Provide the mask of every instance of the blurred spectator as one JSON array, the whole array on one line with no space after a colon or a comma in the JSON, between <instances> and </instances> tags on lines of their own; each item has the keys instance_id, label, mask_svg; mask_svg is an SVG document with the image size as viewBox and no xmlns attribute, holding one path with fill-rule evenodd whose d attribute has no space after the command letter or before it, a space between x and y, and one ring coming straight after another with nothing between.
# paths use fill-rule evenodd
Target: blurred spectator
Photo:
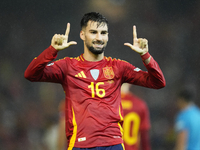
<instances>
[{"instance_id":1,"label":"blurred spectator","mask_svg":"<svg viewBox=\"0 0 200 150\"><path fill-rule=\"evenodd\" d=\"M200 148L200 110L193 102L193 94L188 90L183 90L178 94L177 101L178 109L179 107L180 111L177 116L175 125L175 129L177 133L176 141L175 150L199 150Z\"/></svg>"},{"instance_id":2,"label":"blurred spectator","mask_svg":"<svg viewBox=\"0 0 200 150\"><path fill-rule=\"evenodd\" d=\"M65 129L65 100L62 100L59 105L59 114L60 112L59 117L59 122L58 131L57 146L57 150L66 150L67 145L67 141Z\"/></svg>"},{"instance_id":3,"label":"blurred spectator","mask_svg":"<svg viewBox=\"0 0 200 150\"><path fill-rule=\"evenodd\" d=\"M45 150L57 150L57 146L58 130L58 123L56 121L52 121L55 120L51 118L47 119L49 120L48 125L46 128L45 133L44 131L43 142L43 146Z\"/></svg>"}]
</instances>

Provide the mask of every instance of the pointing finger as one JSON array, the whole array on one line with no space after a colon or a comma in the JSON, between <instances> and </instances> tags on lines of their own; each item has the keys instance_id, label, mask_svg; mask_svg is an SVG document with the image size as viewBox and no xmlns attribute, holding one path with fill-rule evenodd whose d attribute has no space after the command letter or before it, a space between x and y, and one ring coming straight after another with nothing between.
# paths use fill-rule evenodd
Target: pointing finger
<instances>
[{"instance_id":1,"label":"pointing finger","mask_svg":"<svg viewBox=\"0 0 200 150\"><path fill-rule=\"evenodd\" d=\"M65 35L69 35L70 27L70 23L67 23L67 27L66 30Z\"/></svg>"},{"instance_id":2,"label":"pointing finger","mask_svg":"<svg viewBox=\"0 0 200 150\"><path fill-rule=\"evenodd\" d=\"M137 40L137 37L136 26L134 24L133 29L133 42L134 44Z\"/></svg>"},{"instance_id":3,"label":"pointing finger","mask_svg":"<svg viewBox=\"0 0 200 150\"><path fill-rule=\"evenodd\" d=\"M137 39L137 37L136 26L134 24L133 29L133 37Z\"/></svg>"}]
</instances>

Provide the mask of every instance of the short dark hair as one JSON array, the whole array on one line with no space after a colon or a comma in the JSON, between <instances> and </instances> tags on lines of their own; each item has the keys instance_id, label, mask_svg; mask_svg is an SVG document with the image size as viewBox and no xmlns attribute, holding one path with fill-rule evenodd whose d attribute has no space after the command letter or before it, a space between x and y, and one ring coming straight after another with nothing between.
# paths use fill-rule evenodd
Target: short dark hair
<instances>
[{"instance_id":1,"label":"short dark hair","mask_svg":"<svg viewBox=\"0 0 200 150\"><path fill-rule=\"evenodd\" d=\"M81 26L81 28L86 27L88 22L91 21L97 22L97 24L98 22L97 27L101 25L102 24L103 25L107 25L108 27L108 22L106 18L104 16L97 12L89 12L91 13L86 13L81 20L80 24Z\"/></svg>"},{"instance_id":2,"label":"short dark hair","mask_svg":"<svg viewBox=\"0 0 200 150\"><path fill-rule=\"evenodd\" d=\"M193 101L194 96L192 92L189 90L185 89L180 91L179 90L178 97L181 98L183 98L181 99L187 102L189 102Z\"/></svg>"}]
</instances>

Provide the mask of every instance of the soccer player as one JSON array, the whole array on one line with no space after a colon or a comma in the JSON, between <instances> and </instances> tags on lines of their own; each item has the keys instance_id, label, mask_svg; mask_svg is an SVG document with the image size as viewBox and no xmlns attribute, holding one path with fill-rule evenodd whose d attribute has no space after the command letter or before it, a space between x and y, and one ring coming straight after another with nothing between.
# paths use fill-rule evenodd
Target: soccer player
<instances>
[{"instance_id":1,"label":"soccer player","mask_svg":"<svg viewBox=\"0 0 200 150\"><path fill-rule=\"evenodd\" d=\"M178 95L177 100L177 104L180 110L180 111L177 115L176 121L175 124L175 129L177 134L176 141L175 150L199 150L200 148L200 109L194 104L193 99L193 95L190 91L186 90L182 90Z\"/></svg>"},{"instance_id":2,"label":"soccer player","mask_svg":"<svg viewBox=\"0 0 200 150\"><path fill-rule=\"evenodd\" d=\"M133 94L130 90L131 84L125 83L124 83L121 88L121 97L122 105L124 113L124 121L123 126L124 132L123 136L124 144L126 150L140 150L138 149L145 150L149 150L151 149L150 144L149 134L150 126L149 111L147 106L145 102L141 99Z\"/></svg>"},{"instance_id":3,"label":"soccer player","mask_svg":"<svg viewBox=\"0 0 200 150\"><path fill-rule=\"evenodd\" d=\"M59 51L77 43L74 41L68 42L68 38L70 29L70 25L68 22L66 31L64 35L56 34L52 37L51 45L29 64L25 72L25 78L31 81L39 81L60 83L65 91L66 113L66 134L68 141L68 150L76 150L99 147L103 149L112 149L119 150L123 149L123 145L122 134L123 130L121 126L123 120L121 102L121 95L120 91L122 83L127 82L133 84L156 89L163 88L165 85L165 80L162 72L157 63L149 53L147 40L142 38L137 39L136 26L133 27L133 44L125 43L125 45L129 47L140 55L148 71L143 71L127 62L109 57L105 57L104 53L108 40L108 22L106 18L100 14L95 12L91 12L84 15L81 21L81 26L80 37L83 41L84 45L84 53L75 58L66 57L60 60L47 64L51 61L55 59Z\"/></svg>"}]
</instances>

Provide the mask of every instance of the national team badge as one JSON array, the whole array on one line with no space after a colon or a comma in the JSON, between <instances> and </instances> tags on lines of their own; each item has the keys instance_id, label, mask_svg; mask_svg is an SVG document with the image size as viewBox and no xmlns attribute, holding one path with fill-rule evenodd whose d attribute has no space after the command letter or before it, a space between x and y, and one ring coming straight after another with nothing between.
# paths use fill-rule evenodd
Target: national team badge
<instances>
[{"instance_id":1,"label":"national team badge","mask_svg":"<svg viewBox=\"0 0 200 150\"><path fill-rule=\"evenodd\" d=\"M104 67L103 69L104 77L108 79L113 79L115 75L113 70L112 67Z\"/></svg>"}]
</instances>

